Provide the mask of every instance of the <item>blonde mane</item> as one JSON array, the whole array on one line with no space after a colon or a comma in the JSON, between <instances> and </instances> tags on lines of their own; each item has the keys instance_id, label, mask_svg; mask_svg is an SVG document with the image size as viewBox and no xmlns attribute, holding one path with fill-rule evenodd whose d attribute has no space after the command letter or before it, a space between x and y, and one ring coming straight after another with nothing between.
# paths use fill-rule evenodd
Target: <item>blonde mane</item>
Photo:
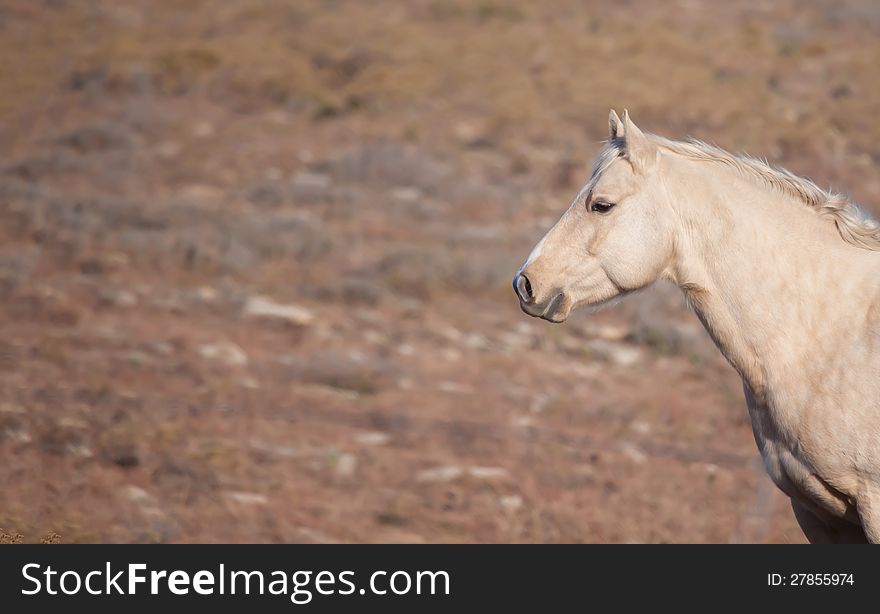
<instances>
[{"instance_id":1,"label":"blonde mane","mask_svg":"<svg viewBox=\"0 0 880 614\"><path fill-rule=\"evenodd\" d=\"M843 240L857 247L869 250L880 251L880 224L866 210L843 195L821 189L811 180L794 174L787 170L770 165L765 161L744 154L734 155L720 148L695 139L681 142L651 134L647 135L663 149L689 159L719 163L734 169L743 175L757 179L769 187L798 200L834 222ZM611 159L623 153L624 141L612 140L600 155L593 173L595 179L610 163Z\"/></svg>"}]
</instances>

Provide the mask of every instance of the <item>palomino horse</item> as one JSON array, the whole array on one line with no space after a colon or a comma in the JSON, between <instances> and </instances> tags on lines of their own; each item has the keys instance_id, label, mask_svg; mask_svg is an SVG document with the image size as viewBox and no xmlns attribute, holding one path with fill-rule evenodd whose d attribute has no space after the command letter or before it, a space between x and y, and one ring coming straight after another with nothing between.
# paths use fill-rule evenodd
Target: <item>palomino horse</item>
<instances>
[{"instance_id":1,"label":"palomino horse","mask_svg":"<svg viewBox=\"0 0 880 614\"><path fill-rule=\"evenodd\" d=\"M847 198L823 191L812 182L748 157L736 156L698 141L678 142L643 133L624 112L623 119L610 112L610 140L599 155L590 178L563 216L534 248L512 283L525 313L560 323L578 306L597 307L665 278L678 285L718 348L741 376L756 442L771 480L789 496L797 520L810 542L880 542L880 225Z\"/></svg>"}]
</instances>

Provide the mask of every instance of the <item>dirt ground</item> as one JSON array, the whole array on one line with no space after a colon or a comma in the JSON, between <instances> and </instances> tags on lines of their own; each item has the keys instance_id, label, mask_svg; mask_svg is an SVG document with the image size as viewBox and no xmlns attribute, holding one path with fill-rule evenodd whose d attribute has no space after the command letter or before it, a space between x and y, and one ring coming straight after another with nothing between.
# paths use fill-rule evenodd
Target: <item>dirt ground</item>
<instances>
[{"instance_id":1,"label":"dirt ground","mask_svg":"<svg viewBox=\"0 0 880 614\"><path fill-rule=\"evenodd\" d=\"M880 125L873 116L880 102L880 9L867 0L799 3L598 1L236 1L0 0L0 436L0 531L5 541L120 542L803 542L785 499L763 474L736 375L712 346L674 287L656 287L597 315L577 314L561 327L529 319L519 311L509 281L525 255L572 199L606 134L608 108L628 108L642 128L675 138L693 135L735 151L745 150L847 192L868 207L880 201Z\"/></svg>"}]
</instances>

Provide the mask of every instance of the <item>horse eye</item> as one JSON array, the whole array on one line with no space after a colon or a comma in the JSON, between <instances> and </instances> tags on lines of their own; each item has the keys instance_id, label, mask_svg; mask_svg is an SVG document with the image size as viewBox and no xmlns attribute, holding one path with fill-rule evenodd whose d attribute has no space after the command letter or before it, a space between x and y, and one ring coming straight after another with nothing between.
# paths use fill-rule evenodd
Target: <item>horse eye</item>
<instances>
[{"instance_id":1,"label":"horse eye","mask_svg":"<svg viewBox=\"0 0 880 614\"><path fill-rule=\"evenodd\" d=\"M601 213L605 213L611 210L615 205L612 203L601 201L594 201L590 207L591 211Z\"/></svg>"}]
</instances>

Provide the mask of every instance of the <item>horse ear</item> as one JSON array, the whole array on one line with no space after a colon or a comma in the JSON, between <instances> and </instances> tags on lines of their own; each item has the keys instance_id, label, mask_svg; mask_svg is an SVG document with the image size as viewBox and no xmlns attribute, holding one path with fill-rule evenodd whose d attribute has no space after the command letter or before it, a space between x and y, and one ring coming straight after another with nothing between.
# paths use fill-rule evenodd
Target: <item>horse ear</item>
<instances>
[{"instance_id":1,"label":"horse ear","mask_svg":"<svg viewBox=\"0 0 880 614\"><path fill-rule=\"evenodd\" d=\"M656 144L638 128L631 119L627 110L624 110L622 123L623 137L625 144L626 155L633 165L643 170L650 170L659 160L660 151Z\"/></svg>"},{"instance_id":2,"label":"horse ear","mask_svg":"<svg viewBox=\"0 0 880 614\"><path fill-rule=\"evenodd\" d=\"M609 126L610 140L615 140L623 137L623 124L615 111L611 108L609 115Z\"/></svg>"}]
</instances>

